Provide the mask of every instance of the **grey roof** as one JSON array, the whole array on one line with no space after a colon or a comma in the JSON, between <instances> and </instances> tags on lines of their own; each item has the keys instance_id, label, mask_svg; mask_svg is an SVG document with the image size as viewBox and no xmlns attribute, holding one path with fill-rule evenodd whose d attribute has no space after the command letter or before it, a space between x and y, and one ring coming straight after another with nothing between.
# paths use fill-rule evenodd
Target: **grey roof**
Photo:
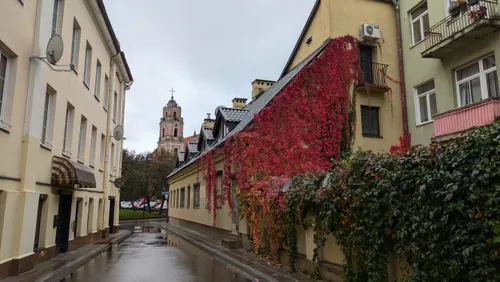
<instances>
[{"instance_id":1,"label":"grey roof","mask_svg":"<svg viewBox=\"0 0 500 282\"><path fill-rule=\"evenodd\" d=\"M242 119L239 124L222 139L215 143L206 150L185 163L181 166L173 171L167 178L172 176L184 168L195 162L198 159L203 156L209 151L222 145L226 140L237 132L240 132L252 123L254 115L260 112L275 96L279 94L284 87L308 64L318 55L322 52L325 47L330 43L331 39L327 39L321 46L279 80L265 92L259 96L256 100L244 107L247 113Z\"/></svg>"},{"instance_id":2,"label":"grey roof","mask_svg":"<svg viewBox=\"0 0 500 282\"><path fill-rule=\"evenodd\" d=\"M190 153L196 153L198 152L197 147L198 147L198 143L196 142L189 142L188 145L188 149Z\"/></svg>"},{"instance_id":3,"label":"grey roof","mask_svg":"<svg viewBox=\"0 0 500 282\"><path fill-rule=\"evenodd\" d=\"M212 135L213 129L211 128L202 127L203 132L207 140L214 140L213 133Z\"/></svg>"},{"instance_id":4,"label":"grey roof","mask_svg":"<svg viewBox=\"0 0 500 282\"><path fill-rule=\"evenodd\" d=\"M247 115L248 111L247 109L243 109L225 108L225 107L219 109L225 121L230 122L239 122Z\"/></svg>"}]
</instances>

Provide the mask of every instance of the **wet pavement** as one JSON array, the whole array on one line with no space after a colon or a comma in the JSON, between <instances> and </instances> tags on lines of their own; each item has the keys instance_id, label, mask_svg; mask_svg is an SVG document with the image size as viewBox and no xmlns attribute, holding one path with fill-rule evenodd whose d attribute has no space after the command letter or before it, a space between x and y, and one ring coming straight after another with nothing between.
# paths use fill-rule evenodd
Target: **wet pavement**
<instances>
[{"instance_id":1,"label":"wet pavement","mask_svg":"<svg viewBox=\"0 0 500 282\"><path fill-rule=\"evenodd\" d=\"M135 226L133 234L121 244L100 255L76 271L64 281L71 282L103 281L110 282L146 282L167 281L240 282L252 281L243 276L240 272L222 263L180 238L161 229L154 224L148 225L144 223L140 226Z\"/></svg>"}]
</instances>

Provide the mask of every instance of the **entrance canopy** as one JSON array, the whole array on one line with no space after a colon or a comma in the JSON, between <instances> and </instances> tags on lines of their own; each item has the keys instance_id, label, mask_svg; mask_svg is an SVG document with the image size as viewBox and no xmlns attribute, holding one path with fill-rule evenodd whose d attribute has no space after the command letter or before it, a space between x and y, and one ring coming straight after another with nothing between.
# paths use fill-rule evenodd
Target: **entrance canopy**
<instances>
[{"instance_id":1,"label":"entrance canopy","mask_svg":"<svg viewBox=\"0 0 500 282\"><path fill-rule=\"evenodd\" d=\"M78 187L91 188L96 188L96 181L94 173L86 166L81 164L61 157L53 156L52 171L51 183L54 185L72 188Z\"/></svg>"}]
</instances>

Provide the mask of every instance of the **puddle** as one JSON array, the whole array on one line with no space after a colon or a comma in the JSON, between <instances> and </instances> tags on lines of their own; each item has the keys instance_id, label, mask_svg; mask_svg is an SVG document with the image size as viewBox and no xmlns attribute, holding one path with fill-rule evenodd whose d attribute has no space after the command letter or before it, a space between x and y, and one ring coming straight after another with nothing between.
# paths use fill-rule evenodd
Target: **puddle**
<instances>
[{"instance_id":1,"label":"puddle","mask_svg":"<svg viewBox=\"0 0 500 282\"><path fill-rule=\"evenodd\" d=\"M134 233L161 233L161 228L156 227L144 226L135 226L133 230Z\"/></svg>"}]
</instances>

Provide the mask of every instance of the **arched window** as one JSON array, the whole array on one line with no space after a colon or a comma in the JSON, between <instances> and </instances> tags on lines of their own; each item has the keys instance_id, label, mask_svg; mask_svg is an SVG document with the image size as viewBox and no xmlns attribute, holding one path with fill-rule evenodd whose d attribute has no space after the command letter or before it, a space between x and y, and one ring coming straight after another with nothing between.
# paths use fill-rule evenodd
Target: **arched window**
<instances>
[{"instance_id":1,"label":"arched window","mask_svg":"<svg viewBox=\"0 0 500 282\"><path fill-rule=\"evenodd\" d=\"M178 137L178 130L176 127L174 130L174 137Z\"/></svg>"},{"instance_id":2,"label":"arched window","mask_svg":"<svg viewBox=\"0 0 500 282\"><path fill-rule=\"evenodd\" d=\"M176 148L174 148L174 152L177 156L178 152L178 149Z\"/></svg>"},{"instance_id":3,"label":"arched window","mask_svg":"<svg viewBox=\"0 0 500 282\"><path fill-rule=\"evenodd\" d=\"M173 114L174 120L177 120L177 114L175 111Z\"/></svg>"}]
</instances>

